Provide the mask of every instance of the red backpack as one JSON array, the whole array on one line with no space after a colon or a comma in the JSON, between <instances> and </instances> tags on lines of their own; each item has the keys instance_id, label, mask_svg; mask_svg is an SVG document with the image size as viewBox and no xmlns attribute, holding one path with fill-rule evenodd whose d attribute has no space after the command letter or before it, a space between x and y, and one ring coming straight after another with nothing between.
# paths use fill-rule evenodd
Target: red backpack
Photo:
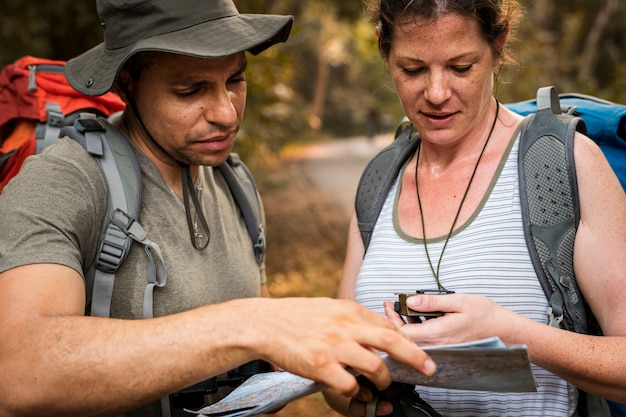
<instances>
[{"instance_id":1,"label":"red backpack","mask_svg":"<svg viewBox=\"0 0 626 417\"><path fill-rule=\"evenodd\" d=\"M40 152L58 138L61 127L72 125L80 113L90 112L105 117L124 109L125 104L117 95L111 92L95 97L87 96L73 89L68 83L64 74L65 62L26 56L6 66L0 73L0 193L12 177L18 173L25 159L29 156Z\"/></svg>"}]
</instances>

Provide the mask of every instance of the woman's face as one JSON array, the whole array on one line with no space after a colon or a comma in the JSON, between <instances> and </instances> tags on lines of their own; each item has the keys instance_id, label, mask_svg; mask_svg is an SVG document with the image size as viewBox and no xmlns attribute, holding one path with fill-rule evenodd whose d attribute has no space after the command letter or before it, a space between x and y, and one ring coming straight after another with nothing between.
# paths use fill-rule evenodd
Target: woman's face
<instances>
[{"instance_id":1,"label":"woman's face","mask_svg":"<svg viewBox=\"0 0 626 417\"><path fill-rule=\"evenodd\" d=\"M390 71L404 112L420 133L423 140L442 145L459 142L473 133L480 134L487 118L493 85L493 70L499 61L494 55L490 46L481 34L477 22L471 18L451 13L442 16L433 21L418 19L395 28L388 60Z\"/></svg>"}]
</instances>

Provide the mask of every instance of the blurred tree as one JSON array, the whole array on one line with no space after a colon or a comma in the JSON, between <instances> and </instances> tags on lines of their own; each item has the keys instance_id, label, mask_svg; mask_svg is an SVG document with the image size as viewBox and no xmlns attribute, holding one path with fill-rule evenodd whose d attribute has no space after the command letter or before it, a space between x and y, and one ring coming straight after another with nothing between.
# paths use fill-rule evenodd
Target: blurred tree
<instances>
[{"instance_id":1,"label":"blurred tree","mask_svg":"<svg viewBox=\"0 0 626 417\"><path fill-rule=\"evenodd\" d=\"M102 42L102 36L96 11L95 1L57 0L53 1L37 0L1 0L0 6L0 65L5 65L24 55L32 55L55 59L66 60Z\"/></svg>"},{"instance_id":2,"label":"blurred tree","mask_svg":"<svg viewBox=\"0 0 626 417\"><path fill-rule=\"evenodd\" d=\"M378 52L372 24L364 20L362 1L328 0L235 0L240 12L291 14L296 17L290 40L250 59L248 107L236 149L245 155L275 153L288 142L309 140L313 138L359 135L365 134L368 112L375 110L391 123L385 128L390 130L402 114L385 66ZM521 0L527 12L514 43L521 66L513 79L509 73L502 74L497 94L502 102L513 101L534 97L537 87L553 84L562 92L575 91L602 96L613 101L626 102L626 40L623 23L626 19L626 2L615 0L571 0L565 3L551 0ZM0 0L0 65L5 65L26 54L65 60L91 48L103 40L95 9L95 0Z\"/></svg>"},{"instance_id":3,"label":"blurred tree","mask_svg":"<svg viewBox=\"0 0 626 417\"><path fill-rule=\"evenodd\" d=\"M242 0L237 3L241 11L288 13L296 16L292 34L287 44L281 45L273 51L251 59L249 104L245 121L245 139L239 142L256 143L254 147L257 152L259 142L273 150L280 149L285 143L323 138L329 136L347 136L365 133L367 113L371 107L390 108L380 113L393 113L392 120L399 120L401 113L393 90L389 89L384 64L378 55L376 43L372 26L363 20L361 2L314 1L304 0L268 3L257 0ZM261 132L257 126L264 126ZM285 66L277 65L278 60Z\"/></svg>"},{"instance_id":4,"label":"blurred tree","mask_svg":"<svg viewBox=\"0 0 626 417\"><path fill-rule=\"evenodd\" d=\"M532 97L537 88L544 85L555 85L560 92L569 92L573 91L600 96L613 101L626 102L626 85L623 81L626 74L626 40L623 23L626 19L626 4L617 0L602 0L598 1L574 0L566 3L549 0L522 0L526 7L526 15L523 21L515 44L522 67L514 82L502 89L502 101L522 99Z\"/></svg>"}]
</instances>

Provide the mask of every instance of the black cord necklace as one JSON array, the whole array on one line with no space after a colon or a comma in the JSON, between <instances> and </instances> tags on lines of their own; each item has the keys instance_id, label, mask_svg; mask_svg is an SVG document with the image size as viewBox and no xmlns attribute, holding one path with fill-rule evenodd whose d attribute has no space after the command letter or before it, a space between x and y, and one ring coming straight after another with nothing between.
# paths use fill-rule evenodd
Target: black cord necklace
<instances>
[{"instance_id":1,"label":"black cord necklace","mask_svg":"<svg viewBox=\"0 0 626 417\"><path fill-rule=\"evenodd\" d=\"M179 164L181 167L183 198L185 211L191 242L195 249L200 251L206 248L210 241L210 230L203 212L202 208L190 171L189 165L185 164ZM190 198L193 205L197 221L193 222L191 215Z\"/></svg>"},{"instance_id":2,"label":"black cord necklace","mask_svg":"<svg viewBox=\"0 0 626 417\"><path fill-rule=\"evenodd\" d=\"M444 252L450 239L464 203L467 196L473 180L482 157L493 133L498 118L499 110L499 103L496 98L496 113L488 136L479 156L463 196L449 232L447 236L438 261L436 271L433 266L428 249L426 241L427 239L425 229L425 225L423 211L419 193L418 182L418 166L421 148L421 144L418 146L415 170L415 182L417 198L420 214L423 238L423 244L430 267L436 281L439 290L446 290L440 282L439 275L440 267Z\"/></svg>"},{"instance_id":3,"label":"black cord necklace","mask_svg":"<svg viewBox=\"0 0 626 417\"><path fill-rule=\"evenodd\" d=\"M125 93L128 100L128 104L131 109L137 123L140 128L146 137L159 151L175 160L181 169L181 173L184 207L191 242L195 249L200 251L206 248L210 241L210 231L197 194L190 171L190 166L177 160L172 156L155 140L147 129L140 116L134 101L126 89ZM190 199L194 207L196 217L199 219L199 223L192 221Z\"/></svg>"}]
</instances>

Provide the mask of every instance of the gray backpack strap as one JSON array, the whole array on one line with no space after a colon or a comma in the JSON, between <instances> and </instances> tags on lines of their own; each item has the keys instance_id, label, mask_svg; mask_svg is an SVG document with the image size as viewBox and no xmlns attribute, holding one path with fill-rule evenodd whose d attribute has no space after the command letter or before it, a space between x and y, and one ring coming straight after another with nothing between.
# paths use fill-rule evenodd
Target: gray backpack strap
<instances>
[{"instance_id":1,"label":"gray backpack strap","mask_svg":"<svg viewBox=\"0 0 626 417\"><path fill-rule=\"evenodd\" d=\"M232 153L225 163L221 164L217 168L227 183L232 194L241 212L245 222L247 230L252 242L257 263L261 265L264 261L266 249L264 228L262 218L262 209L257 190L253 177L246 165L242 162L237 154Z\"/></svg>"},{"instance_id":2,"label":"gray backpack strap","mask_svg":"<svg viewBox=\"0 0 626 417\"><path fill-rule=\"evenodd\" d=\"M536 114L527 116L523 123L520 145L518 166L520 181L520 197L526 241L535 270L550 304L548 313L550 325L582 333L587 333L588 321L586 303L576 283L573 268L573 254L575 234L579 221L579 201L574 159L574 136L576 131L587 133L583 119L561 113L558 94L554 87L545 87L538 90Z\"/></svg>"},{"instance_id":3,"label":"gray backpack strap","mask_svg":"<svg viewBox=\"0 0 626 417\"><path fill-rule=\"evenodd\" d=\"M35 131L36 145L36 154L40 153L47 147L55 143L60 136L60 131L65 121L65 116L61 109L59 104L54 102L47 102L45 106L46 110L46 121L37 123ZM64 70L64 65L59 65L38 64L29 66L28 89L29 93L33 93L38 88L36 74L41 71L48 73L52 73L63 74Z\"/></svg>"},{"instance_id":4,"label":"gray backpack strap","mask_svg":"<svg viewBox=\"0 0 626 417\"><path fill-rule=\"evenodd\" d=\"M141 203L141 191L142 183L140 170L133 151L125 138L113 131L103 119L99 120L90 114L82 114L73 127L65 128L62 133L80 143L94 159L101 169L107 185L108 205L106 216L103 221L96 258L93 267L86 273L87 299L91 306L89 315L109 317L115 274L128 255L133 241L143 244L149 260L147 275L147 283L144 296L144 318L153 317L153 292L155 287L163 287L166 283L166 274L161 251L157 244L149 240L144 229L137 221ZM153 259L155 254L159 261Z\"/></svg>"},{"instance_id":5,"label":"gray backpack strap","mask_svg":"<svg viewBox=\"0 0 626 417\"><path fill-rule=\"evenodd\" d=\"M355 201L355 208L358 225L366 252L367 251L373 230L388 193L402 166L416 150L419 142L419 135L414 134L412 125L405 117L396 130L394 141L380 152L369 162L361 176L357 189Z\"/></svg>"},{"instance_id":6,"label":"gray backpack strap","mask_svg":"<svg viewBox=\"0 0 626 417\"><path fill-rule=\"evenodd\" d=\"M38 122L35 130L36 146L36 154L40 153L47 147L55 143L59 137L60 132L65 120L65 116L61 110L60 105L54 102L48 102L45 104L46 112L46 123Z\"/></svg>"}]
</instances>

